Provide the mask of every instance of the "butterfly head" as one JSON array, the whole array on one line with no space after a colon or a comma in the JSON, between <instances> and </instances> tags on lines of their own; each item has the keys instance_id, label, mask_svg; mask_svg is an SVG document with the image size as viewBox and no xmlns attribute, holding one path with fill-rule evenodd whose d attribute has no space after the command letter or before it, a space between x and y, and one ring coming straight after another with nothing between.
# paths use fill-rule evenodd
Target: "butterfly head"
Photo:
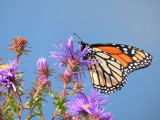
<instances>
[{"instance_id":1,"label":"butterfly head","mask_svg":"<svg viewBox=\"0 0 160 120\"><path fill-rule=\"evenodd\" d=\"M81 41L80 43L81 45L81 50L82 52L85 48L85 47L90 46L90 45L86 43ZM89 48L90 48L91 47L89 47Z\"/></svg>"},{"instance_id":2,"label":"butterfly head","mask_svg":"<svg viewBox=\"0 0 160 120\"><path fill-rule=\"evenodd\" d=\"M80 43L81 45L81 51L82 51L88 46L89 46L88 49L90 52L89 52L83 56L83 58L84 60L88 58L89 55L90 57L91 51L92 53L91 46L90 45L86 43L81 41Z\"/></svg>"}]
</instances>

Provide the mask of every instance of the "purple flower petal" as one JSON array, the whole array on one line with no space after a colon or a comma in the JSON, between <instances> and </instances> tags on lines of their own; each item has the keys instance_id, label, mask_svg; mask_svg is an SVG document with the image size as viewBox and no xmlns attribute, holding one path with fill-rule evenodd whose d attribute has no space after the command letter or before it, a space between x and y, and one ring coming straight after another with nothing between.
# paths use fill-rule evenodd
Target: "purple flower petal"
<instances>
[{"instance_id":1,"label":"purple flower petal","mask_svg":"<svg viewBox=\"0 0 160 120\"><path fill-rule=\"evenodd\" d=\"M17 65L15 61L8 61L11 63L7 66L6 64L7 67L3 67L3 66L4 65L0 66L1 70L0 68L0 82L1 84L5 84L5 85L8 89L9 90L10 90L12 85L13 90L16 91L16 88L14 84L12 83L15 81L16 71Z\"/></svg>"},{"instance_id":2,"label":"purple flower petal","mask_svg":"<svg viewBox=\"0 0 160 120\"><path fill-rule=\"evenodd\" d=\"M71 35L71 38L68 39L68 45L71 57L72 56L74 55L74 53L73 40L72 36Z\"/></svg>"},{"instance_id":3,"label":"purple flower petal","mask_svg":"<svg viewBox=\"0 0 160 120\"><path fill-rule=\"evenodd\" d=\"M78 93L72 96L72 102L71 100L65 103L64 105L68 107L73 114L79 114L83 112L87 112L89 114L93 117L99 117L100 119L101 120L112 120L113 117L112 116L110 113L105 112L103 107L101 106L108 103L106 99L107 96L101 97L99 92L97 92L93 89L91 89L90 95L88 98L86 95L84 92L84 90L82 93Z\"/></svg>"}]
</instances>

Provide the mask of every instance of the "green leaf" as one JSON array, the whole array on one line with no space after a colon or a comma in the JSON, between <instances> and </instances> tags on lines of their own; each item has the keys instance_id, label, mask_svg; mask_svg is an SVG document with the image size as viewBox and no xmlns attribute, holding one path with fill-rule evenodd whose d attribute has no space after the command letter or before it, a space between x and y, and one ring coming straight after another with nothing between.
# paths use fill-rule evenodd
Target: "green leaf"
<instances>
[{"instance_id":1,"label":"green leaf","mask_svg":"<svg viewBox=\"0 0 160 120\"><path fill-rule=\"evenodd\" d=\"M56 96L56 97L60 97L60 95L57 91L53 90L52 90Z\"/></svg>"},{"instance_id":2,"label":"green leaf","mask_svg":"<svg viewBox=\"0 0 160 120\"><path fill-rule=\"evenodd\" d=\"M2 120L13 120L15 118L12 108L11 108L7 109L7 110L3 112L3 115L4 119Z\"/></svg>"},{"instance_id":3,"label":"green leaf","mask_svg":"<svg viewBox=\"0 0 160 120\"><path fill-rule=\"evenodd\" d=\"M34 98L34 99L29 105L30 109L36 102L37 104L40 100L42 98L38 96Z\"/></svg>"},{"instance_id":4,"label":"green leaf","mask_svg":"<svg viewBox=\"0 0 160 120\"><path fill-rule=\"evenodd\" d=\"M39 103L41 104L39 104L36 106L38 110L42 110L41 109L43 106L43 104Z\"/></svg>"},{"instance_id":5,"label":"green leaf","mask_svg":"<svg viewBox=\"0 0 160 120\"><path fill-rule=\"evenodd\" d=\"M62 115L63 113L67 108L68 107L63 106L66 100L64 99L66 98L60 97L55 105L54 105L57 110L59 110L59 114Z\"/></svg>"},{"instance_id":6,"label":"green leaf","mask_svg":"<svg viewBox=\"0 0 160 120\"><path fill-rule=\"evenodd\" d=\"M16 107L15 101L10 99L9 102L9 104L12 108L15 115L18 115L17 107L18 109L19 110L21 109L19 108L18 108L18 104Z\"/></svg>"},{"instance_id":7,"label":"green leaf","mask_svg":"<svg viewBox=\"0 0 160 120\"><path fill-rule=\"evenodd\" d=\"M24 72L23 71L21 72L17 74L16 73L17 77L21 78Z\"/></svg>"},{"instance_id":8,"label":"green leaf","mask_svg":"<svg viewBox=\"0 0 160 120\"><path fill-rule=\"evenodd\" d=\"M18 115L18 113L17 109L13 108L13 111L15 115Z\"/></svg>"},{"instance_id":9,"label":"green leaf","mask_svg":"<svg viewBox=\"0 0 160 120\"><path fill-rule=\"evenodd\" d=\"M27 119L24 120L31 120L31 118L35 117L35 115L32 115Z\"/></svg>"},{"instance_id":10,"label":"green leaf","mask_svg":"<svg viewBox=\"0 0 160 120\"><path fill-rule=\"evenodd\" d=\"M18 91L21 95L23 92L23 87L21 86L18 87Z\"/></svg>"},{"instance_id":11,"label":"green leaf","mask_svg":"<svg viewBox=\"0 0 160 120\"><path fill-rule=\"evenodd\" d=\"M14 99L13 100L13 95L12 93L3 107L2 110L5 111L8 106L11 105L14 107L15 107L15 104L13 103Z\"/></svg>"},{"instance_id":12,"label":"green leaf","mask_svg":"<svg viewBox=\"0 0 160 120\"><path fill-rule=\"evenodd\" d=\"M56 97L48 90L47 89L47 93L53 98Z\"/></svg>"},{"instance_id":13,"label":"green leaf","mask_svg":"<svg viewBox=\"0 0 160 120\"><path fill-rule=\"evenodd\" d=\"M47 92L54 100L58 100L58 97L55 97L48 89ZM57 96L58 95L56 91L55 90L54 93L56 92Z\"/></svg>"},{"instance_id":14,"label":"green leaf","mask_svg":"<svg viewBox=\"0 0 160 120\"><path fill-rule=\"evenodd\" d=\"M18 108L16 105L14 100L10 99L9 102L10 106L14 109L14 108Z\"/></svg>"},{"instance_id":15,"label":"green leaf","mask_svg":"<svg viewBox=\"0 0 160 120\"><path fill-rule=\"evenodd\" d=\"M18 113L17 108L13 108L13 111L15 115L18 115ZM20 108L18 108L18 109L20 112Z\"/></svg>"},{"instance_id":16,"label":"green leaf","mask_svg":"<svg viewBox=\"0 0 160 120\"><path fill-rule=\"evenodd\" d=\"M27 109L31 109L31 107L29 105L25 108ZM27 102L22 106L26 106L29 102Z\"/></svg>"},{"instance_id":17,"label":"green leaf","mask_svg":"<svg viewBox=\"0 0 160 120\"><path fill-rule=\"evenodd\" d=\"M31 116L27 119L25 120L31 120L31 118L36 117L38 117L42 120L44 119L40 116L42 115L37 112L38 111L33 111L34 114L33 115L29 115Z\"/></svg>"},{"instance_id":18,"label":"green leaf","mask_svg":"<svg viewBox=\"0 0 160 120\"><path fill-rule=\"evenodd\" d=\"M4 106L3 107L2 109L4 112L9 105L9 101L8 100Z\"/></svg>"},{"instance_id":19,"label":"green leaf","mask_svg":"<svg viewBox=\"0 0 160 120\"><path fill-rule=\"evenodd\" d=\"M37 112L37 111L33 111L33 112L35 115L36 116L42 120L44 119L40 116L42 115Z\"/></svg>"},{"instance_id":20,"label":"green leaf","mask_svg":"<svg viewBox=\"0 0 160 120\"><path fill-rule=\"evenodd\" d=\"M2 92L4 93L2 94L6 96L8 94L6 92Z\"/></svg>"}]
</instances>

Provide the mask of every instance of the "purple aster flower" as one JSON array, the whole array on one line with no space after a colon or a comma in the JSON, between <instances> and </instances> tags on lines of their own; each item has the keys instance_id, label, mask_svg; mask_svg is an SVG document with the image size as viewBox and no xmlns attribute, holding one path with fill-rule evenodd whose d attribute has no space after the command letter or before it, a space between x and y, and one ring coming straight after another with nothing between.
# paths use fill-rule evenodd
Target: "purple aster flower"
<instances>
[{"instance_id":1,"label":"purple aster flower","mask_svg":"<svg viewBox=\"0 0 160 120\"><path fill-rule=\"evenodd\" d=\"M95 120L113 120L113 116L112 116L111 112L106 112L105 113L104 108L100 107L102 108L98 108L96 105L94 108L93 106L91 118Z\"/></svg>"},{"instance_id":2,"label":"purple aster flower","mask_svg":"<svg viewBox=\"0 0 160 120\"><path fill-rule=\"evenodd\" d=\"M64 41L63 40L61 44L60 42L60 47L58 47L54 45L61 53L53 51L50 52L51 56L49 57L54 58L58 58L58 63L60 63L60 66L64 66L66 67L74 73L74 77L78 82L78 72L80 76L81 78L81 74L79 73L83 73L84 75L84 72L88 67L89 64L94 63L92 60L81 60L82 57L86 54L91 51L91 47L90 49L89 46L88 46L81 51L81 44L80 42L79 47L77 51L78 52L74 52L73 41L72 35L71 38L68 39L68 43ZM64 48L62 46L63 44Z\"/></svg>"},{"instance_id":3,"label":"purple aster flower","mask_svg":"<svg viewBox=\"0 0 160 120\"><path fill-rule=\"evenodd\" d=\"M103 113L102 113L99 115L101 120L113 120L113 116L112 116L111 112L107 112L109 113L105 112Z\"/></svg>"},{"instance_id":4,"label":"purple aster flower","mask_svg":"<svg viewBox=\"0 0 160 120\"><path fill-rule=\"evenodd\" d=\"M16 90L15 85L14 85L16 73L16 69L17 65L15 61L11 61L13 62L10 62L10 64L2 65L0 67L0 84L6 83L5 84L5 85L8 89L9 91L11 88L12 87L15 92Z\"/></svg>"},{"instance_id":5,"label":"purple aster flower","mask_svg":"<svg viewBox=\"0 0 160 120\"><path fill-rule=\"evenodd\" d=\"M99 92L97 92L93 89L91 89L91 92L89 97L86 96L84 92L84 90L82 93L78 93L73 96L73 101L69 101L65 103L65 106L67 106L73 114L80 114L84 115L84 113L89 115L93 117L105 120L113 120L109 118L112 118L107 116L110 116L110 113L108 113L104 112L104 108L101 106L104 105L108 104L107 99L106 101L107 96L102 97ZM103 119L104 118L106 119Z\"/></svg>"},{"instance_id":6,"label":"purple aster flower","mask_svg":"<svg viewBox=\"0 0 160 120\"><path fill-rule=\"evenodd\" d=\"M83 93L78 93L71 97L75 100L73 101L67 101L69 102L65 103L65 107L66 105L70 110L72 113L85 112L89 113L90 115L91 113L90 109L92 108L91 105L92 105L91 102L87 97L84 92L83 90Z\"/></svg>"},{"instance_id":7,"label":"purple aster flower","mask_svg":"<svg viewBox=\"0 0 160 120\"><path fill-rule=\"evenodd\" d=\"M49 67L49 64L48 66L47 62L45 58L39 58L38 63L37 61L38 74L41 74L47 77L49 77L51 75L52 71Z\"/></svg>"},{"instance_id":8,"label":"purple aster flower","mask_svg":"<svg viewBox=\"0 0 160 120\"><path fill-rule=\"evenodd\" d=\"M108 99L107 100L108 95L103 96L99 96L102 94L100 92L94 91L96 90L92 88L91 91L90 96L87 98L93 103L97 103L98 106L96 107L101 107L101 105L105 105L109 104Z\"/></svg>"},{"instance_id":9,"label":"purple aster flower","mask_svg":"<svg viewBox=\"0 0 160 120\"><path fill-rule=\"evenodd\" d=\"M47 67L47 63L46 59L42 57L41 59L40 57L37 63L37 65L39 72L42 68L43 69Z\"/></svg>"}]
</instances>

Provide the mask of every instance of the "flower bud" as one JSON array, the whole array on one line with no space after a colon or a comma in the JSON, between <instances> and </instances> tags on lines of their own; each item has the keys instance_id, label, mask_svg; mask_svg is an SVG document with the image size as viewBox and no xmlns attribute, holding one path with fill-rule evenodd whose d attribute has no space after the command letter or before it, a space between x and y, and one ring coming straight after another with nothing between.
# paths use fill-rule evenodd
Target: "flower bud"
<instances>
[{"instance_id":1,"label":"flower bud","mask_svg":"<svg viewBox=\"0 0 160 120\"><path fill-rule=\"evenodd\" d=\"M25 54L24 53L29 51L24 48L28 46L26 44L28 43L27 39L20 37L15 37L17 38L13 38L13 42L11 45L11 43L8 45L12 47L7 50L11 50L14 51L19 57L21 54Z\"/></svg>"},{"instance_id":2,"label":"flower bud","mask_svg":"<svg viewBox=\"0 0 160 120\"><path fill-rule=\"evenodd\" d=\"M63 76L62 78L64 83L69 84L67 83L71 82L73 74L71 70L68 69L64 71Z\"/></svg>"},{"instance_id":3,"label":"flower bud","mask_svg":"<svg viewBox=\"0 0 160 120\"><path fill-rule=\"evenodd\" d=\"M41 86L39 87L44 87L49 83L49 79L45 76L44 75L40 75L38 78L38 82L37 83L38 87Z\"/></svg>"},{"instance_id":4,"label":"flower bud","mask_svg":"<svg viewBox=\"0 0 160 120\"><path fill-rule=\"evenodd\" d=\"M84 86L81 82L77 82L75 83L74 84L74 89L75 91L80 90L85 87Z\"/></svg>"},{"instance_id":5,"label":"flower bud","mask_svg":"<svg viewBox=\"0 0 160 120\"><path fill-rule=\"evenodd\" d=\"M52 71L49 67L45 58L39 58L38 63L37 61L38 74L40 74L46 76L47 78L51 75Z\"/></svg>"},{"instance_id":6,"label":"flower bud","mask_svg":"<svg viewBox=\"0 0 160 120\"><path fill-rule=\"evenodd\" d=\"M72 118L72 116L70 112L69 111L65 111L63 114L63 120L71 120Z\"/></svg>"}]
</instances>

